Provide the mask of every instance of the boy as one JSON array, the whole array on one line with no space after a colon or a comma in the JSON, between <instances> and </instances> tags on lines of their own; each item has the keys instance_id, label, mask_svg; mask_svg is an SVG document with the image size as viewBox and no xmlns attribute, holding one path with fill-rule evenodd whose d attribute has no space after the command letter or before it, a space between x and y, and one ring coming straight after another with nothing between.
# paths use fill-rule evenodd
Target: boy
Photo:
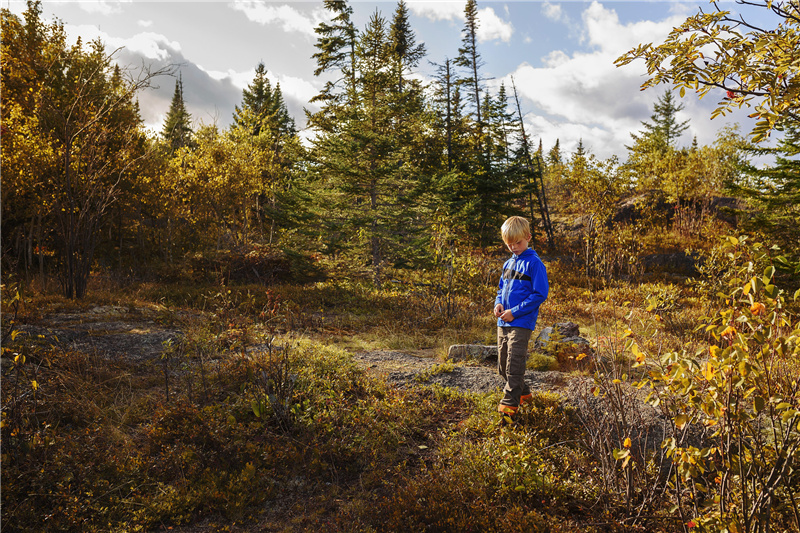
<instances>
[{"instance_id":1,"label":"boy","mask_svg":"<svg viewBox=\"0 0 800 533\"><path fill-rule=\"evenodd\" d=\"M503 398L497 408L505 423L511 422L520 405L532 399L530 389L524 379L526 366L528 342L536 325L540 305L547 299L549 286L546 269L536 252L528 247L531 236L529 222L523 217L514 216L507 219L502 226L501 233L504 242L513 255L504 265L494 308L494 314L498 319L498 371L506 381Z\"/></svg>"}]
</instances>

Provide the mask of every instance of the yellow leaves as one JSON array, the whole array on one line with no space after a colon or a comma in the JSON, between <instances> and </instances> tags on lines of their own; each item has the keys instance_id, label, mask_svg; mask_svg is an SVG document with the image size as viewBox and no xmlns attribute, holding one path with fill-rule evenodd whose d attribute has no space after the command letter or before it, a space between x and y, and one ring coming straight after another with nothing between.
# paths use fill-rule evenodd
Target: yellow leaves
<instances>
[{"instance_id":1,"label":"yellow leaves","mask_svg":"<svg viewBox=\"0 0 800 533\"><path fill-rule=\"evenodd\" d=\"M718 369L717 362L710 360L706 362L703 368L702 373L706 381L712 381Z\"/></svg>"},{"instance_id":2,"label":"yellow leaves","mask_svg":"<svg viewBox=\"0 0 800 533\"><path fill-rule=\"evenodd\" d=\"M624 440L623 445L623 447L627 449L631 448L632 443L630 437L626 437Z\"/></svg>"},{"instance_id":3,"label":"yellow leaves","mask_svg":"<svg viewBox=\"0 0 800 533\"><path fill-rule=\"evenodd\" d=\"M635 356L637 364L638 363L643 363L645 360L645 354L641 351L636 343L631 344L631 353Z\"/></svg>"},{"instance_id":4,"label":"yellow leaves","mask_svg":"<svg viewBox=\"0 0 800 533\"><path fill-rule=\"evenodd\" d=\"M758 302L754 302L750 307L750 311L755 315L760 315L765 313L766 309L765 305L762 303Z\"/></svg>"},{"instance_id":5,"label":"yellow leaves","mask_svg":"<svg viewBox=\"0 0 800 533\"><path fill-rule=\"evenodd\" d=\"M577 361L579 361L587 357L587 354L585 353L580 353L576 358Z\"/></svg>"},{"instance_id":6,"label":"yellow leaves","mask_svg":"<svg viewBox=\"0 0 800 533\"><path fill-rule=\"evenodd\" d=\"M736 333L736 329L731 325L729 325L722 331L721 336L723 338L727 338L725 337L732 338Z\"/></svg>"}]
</instances>

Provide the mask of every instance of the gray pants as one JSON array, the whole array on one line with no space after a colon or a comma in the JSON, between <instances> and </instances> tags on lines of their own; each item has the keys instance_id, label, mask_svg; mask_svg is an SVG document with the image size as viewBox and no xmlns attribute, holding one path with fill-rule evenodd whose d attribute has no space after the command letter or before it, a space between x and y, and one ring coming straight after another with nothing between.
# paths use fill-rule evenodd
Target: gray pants
<instances>
[{"instance_id":1,"label":"gray pants","mask_svg":"<svg viewBox=\"0 0 800 533\"><path fill-rule=\"evenodd\" d=\"M498 372L507 381L504 390L504 396L499 405L515 407L519 406L521 396L530 394L530 389L524 378L526 368L527 352L528 343L532 333L529 329L514 327L498 327L497 337L498 341Z\"/></svg>"}]
</instances>

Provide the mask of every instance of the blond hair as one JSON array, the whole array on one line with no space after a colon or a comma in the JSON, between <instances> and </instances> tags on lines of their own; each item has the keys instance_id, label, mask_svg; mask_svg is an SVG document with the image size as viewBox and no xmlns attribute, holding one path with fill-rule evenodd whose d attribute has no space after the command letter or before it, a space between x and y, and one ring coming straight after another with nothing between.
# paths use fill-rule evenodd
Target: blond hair
<instances>
[{"instance_id":1,"label":"blond hair","mask_svg":"<svg viewBox=\"0 0 800 533\"><path fill-rule=\"evenodd\" d=\"M501 234L504 242L507 243L515 242L520 239L526 239L530 234L530 225L527 219L519 216L511 216L503 224L501 228Z\"/></svg>"}]
</instances>

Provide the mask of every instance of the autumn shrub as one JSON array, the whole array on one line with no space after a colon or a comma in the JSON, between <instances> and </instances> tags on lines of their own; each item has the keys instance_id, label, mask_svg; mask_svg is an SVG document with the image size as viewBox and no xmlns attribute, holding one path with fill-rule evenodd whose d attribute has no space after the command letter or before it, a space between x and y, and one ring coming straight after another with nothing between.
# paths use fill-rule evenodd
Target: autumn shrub
<instances>
[{"instance_id":1,"label":"autumn shrub","mask_svg":"<svg viewBox=\"0 0 800 533\"><path fill-rule=\"evenodd\" d=\"M558 370L558 364L556 359L554 356L535 351L529 354L526 364L526 369L534 371L545 371Z\"/></svg>"},{"instance_id":2,"label":"autumn shrub","mask_svg":"<svg viewBox=\"0 0 800 533\"><path fill-rule=\"evenodd\" d=\"M471 416L459 423L460 430L450 427L442 427L431 446L420 452L420 462L404 465L393 472L388 480L393 490L378 501L372 511L387 530L400 531L422 530L431 531L497 531L520 528L533 531L571 531L592 530L591 526L577 525L569 509L584 497L591 498L592 485L585 477L588 464L576 443L578 429L556 395L535 395L533 403L520 412L518 424L511 428L501 428L487 421L498 399L496 395L484 396Z\"/></svg>"},{"instance_id":3,"label":"autumn shrub","mask_svg":"<svg viewBox=\"0 0 800 533\"><path fill-rule=\"evenodd\" d=\"M761 532L800 528L796 488L800 482L793 465L800 447L800 391L798 387L800 344L800 322L786 311L786 295L774 282L774 252L760 243L741 238L728 237L719 251L728 263L717 286L720 305L701 327L709 334L709 341L703 349L671 351L654 359L648 378L641 383L652 389L651 403L660 407L671 420L673 434L662 444L674 467L669 476L669 493L676 512L687 530ZM635 341L630 348L638 351Z\"/></svg>"}]
</instances>

